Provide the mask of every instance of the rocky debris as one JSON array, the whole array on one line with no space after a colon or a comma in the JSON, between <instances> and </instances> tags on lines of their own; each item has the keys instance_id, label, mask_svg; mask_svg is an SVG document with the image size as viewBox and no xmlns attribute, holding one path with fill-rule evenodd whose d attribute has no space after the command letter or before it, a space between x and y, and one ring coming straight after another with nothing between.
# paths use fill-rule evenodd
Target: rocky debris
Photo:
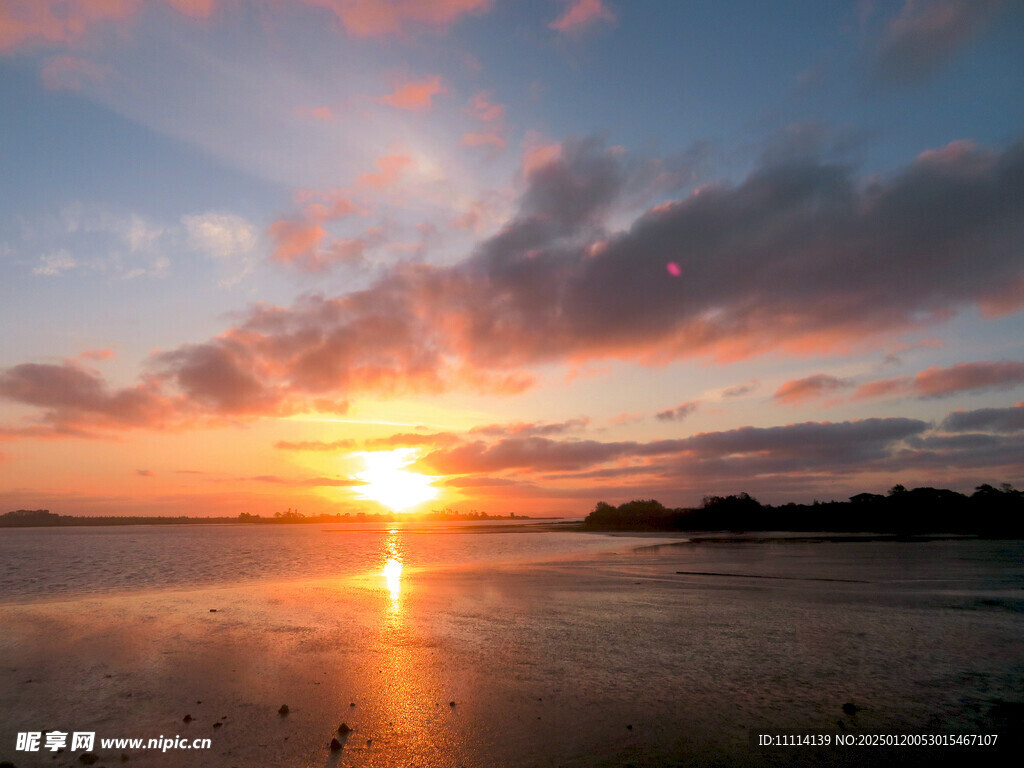
<instances>
[{"instance_id":1,"label":"rocky debris","mask_svg":"<svg viewBox=\"0 0 1024 768\"><path fill-rule=\"evenodd\" d=\"M282 704L278 711L278 715L285 716L289 714L290 710L287 704Z\"/></svg>"},{"instance_id":2,"label":"rocky debris","mask_svg":"<svg viewBox=\"0 0 1024 768\"><path fill-rule=\"evenodd\" d=\"M216 729L223 727L223 722L218 722L214 723L212 727Z\"/></svg>"},{"instance_id":3,"label":"rocky debris","mask_svg":"<svg viewBox=\"0 0 1024 768\"><path fill-rule=\"evenodd\" d=\"M344 736L348 734L353 730L344 722L342 722L337 729L338 733Z\"/></svg>"},{"instance_id":4,"label":"rocky debris","mask_svg":"<svg viewBox=\"0 0 1024 768\"><path fill-rule=\"evenodd\" d=\"M851 702L845 702L842 707L842 711L849 716L854 716L857 712L863 709Z\"/></svg>"},{"instance_id":5,"label":"rocky debris","mask_svg":"<svg viewBox=\"0 0 1024 768\"><path fill-rule=\"evenodd\" d=\"M188 723L192 722L193 718L190 714L186 714L183 718L182 720L184 723Z\"/></svg>"},{"instance_id":6,"label":"rocky debris","mask_svg":"<svg viewBox=\"0 0 1024 768\"><path fill-rule=\"evenodd\" d=\"M333 752L340 751L343 747L342 743L336 738L332 738L330 745L330 750Z\"/></svg>"},{"instance_id":7,"label":"rocky debris","mask_svg":"<svg viewBox=\"0 0 1024 768\"><path fill-rule=\"evenodd\" d=\"M355 702L350 702L350 708L354 708L356 706Z\"/></svg>"},{"instance_id":8,"label":"rocky debris","mask_svg":"<svg viewBox=\"0 0 1024 768\"><path fill-rule=\"evenodd\" d=\"M456 706L456 702L454 700L449 702L449 706L451 707L455 707Z\"/></svg>"}]
</instances>

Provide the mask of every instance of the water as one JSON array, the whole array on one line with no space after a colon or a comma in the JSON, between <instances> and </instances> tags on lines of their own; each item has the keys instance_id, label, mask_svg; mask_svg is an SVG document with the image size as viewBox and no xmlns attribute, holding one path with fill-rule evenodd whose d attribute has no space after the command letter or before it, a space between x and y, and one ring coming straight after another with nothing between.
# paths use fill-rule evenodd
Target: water
<instances>
[{"instance_id":1,"label":"water","mask_svg":"<svg viewBox=\"0 0 1024 768\"><path fill-rule=\"evenodd\" d=\"M401 540L401 558L404 568L541 560L649 543L649 539L628 539L568 532L543 531L533 525L513 526L496 522L444 524L398 522L391 524L356 524L144 526L0 529L0 600L60 598L77 594L160 588L185 588L260 579L281 580L354 575L380 569L386 559L386 540L397 531Z\"/></svg>"},{"instance_id":2,"label":"water","mask_svg":"<svg viewBox=\"0 0 1024 768\"><path fill-rule=\"evenodd\" d=\"M135 751L130 765L153 768L250 765L477 766L484 768L713 765L987 765L1018 749L1024 710L1024 542L971 539L835 541L738 538L670 544L671 540L480 526L471 528L404 524L40 529L0 531L0 627L0 760L16 732L56 725L110 736L179 733L184 712L198 716L189 733L213 736L215 749L201 761ZM999 734L1008 750L905 749L751 750L749 734L840 734ZM327 747L341 717L359 729L333 764ZM287 719L276 714L284 701L293 709Z\"/></svg>"}]
</instances>

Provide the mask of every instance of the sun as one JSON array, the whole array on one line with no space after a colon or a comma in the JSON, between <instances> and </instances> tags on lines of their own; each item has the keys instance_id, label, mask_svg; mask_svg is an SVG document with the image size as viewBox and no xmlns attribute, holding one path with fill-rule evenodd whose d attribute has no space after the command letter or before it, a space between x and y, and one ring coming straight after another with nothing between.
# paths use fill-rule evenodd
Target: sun
<instances>
[{"instance_id":1,"label":"sun","mask_svg":"<svg viewBox=\"0 0 1024 768\"><path fill-rule=\"evenodd\" d=\"M378 502L396 512L403 511L437 497L439 490L432 485L435 478L403 469L416 459L416 449L401 448L390 451L380 452L367 452L360 454L367 468L354 476L368 484L360 488L362 498Z\"/></svg>"}]
</instances>

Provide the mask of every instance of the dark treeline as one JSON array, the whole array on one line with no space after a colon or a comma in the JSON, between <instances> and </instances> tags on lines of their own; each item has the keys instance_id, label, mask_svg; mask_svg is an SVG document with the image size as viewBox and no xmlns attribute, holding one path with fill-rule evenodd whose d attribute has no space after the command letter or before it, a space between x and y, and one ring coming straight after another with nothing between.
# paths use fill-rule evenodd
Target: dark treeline
<instances>
[{"instance_id":1,"label":"dark treeline","mask_svg":"<svg viewBox=\"0 0 1024 768\"><path fill-rule=\"evenodd\" d=\"M236 517L98 516L93 517L61 515L45 510L17 510L0 515L0 527L50 527L136 525L226 524L271 524L395 522L400 521L470 521L512 519L531 519L523 515L498 516L479 511L459 512L452 509L435 510L425 513L387 513L325 514L308 516L290 508L284 512L277 512L272 516L264 517L258 514L242 513Z\"/></svg>"},{"instance_id":2,"label":"dark treeline","mask_svg":"<svg viewBox=\"0 0 1024 768\"><path fill-rule=\"evenodd\" d=\"M702 531L714 530L739 531L865 532L903 534L947 533L1018 537L1024 536L1024 493L1004 483L999 489L989 485L979 486L971 496L949 490L924 487L909 490L900 485L893 487L886 495L862 493L843 501L806 504L764 505L747 494L705 497L700 508L669 509L656 500L637 500L614 506L600 501L584 521L584 528L595 530L663 531L673 530Z\"/></svg>"}]
</instances>

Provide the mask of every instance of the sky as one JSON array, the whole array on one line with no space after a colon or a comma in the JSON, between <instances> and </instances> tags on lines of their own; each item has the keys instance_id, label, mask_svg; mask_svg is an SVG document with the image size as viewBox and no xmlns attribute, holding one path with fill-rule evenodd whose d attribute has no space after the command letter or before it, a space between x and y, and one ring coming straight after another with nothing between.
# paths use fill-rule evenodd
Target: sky
<instances>
[{"instance_id":1,"label":"sky","mask_svg":"<svg viewBox=\"0 0 1024 768\"><path fill-rule=\"evenodd\" d=\"M830 500L902 484L971 490L980 483L1024 485L1024 8L1022 0L909 0L797 3L547 0L0 0L0 511L25 508L81 515L349 514L446 508L502 514L583 516L598 503L655 497L669 506L697 506L704 496L748 492L764 502Z\"/></svg>"}]
</instances>

